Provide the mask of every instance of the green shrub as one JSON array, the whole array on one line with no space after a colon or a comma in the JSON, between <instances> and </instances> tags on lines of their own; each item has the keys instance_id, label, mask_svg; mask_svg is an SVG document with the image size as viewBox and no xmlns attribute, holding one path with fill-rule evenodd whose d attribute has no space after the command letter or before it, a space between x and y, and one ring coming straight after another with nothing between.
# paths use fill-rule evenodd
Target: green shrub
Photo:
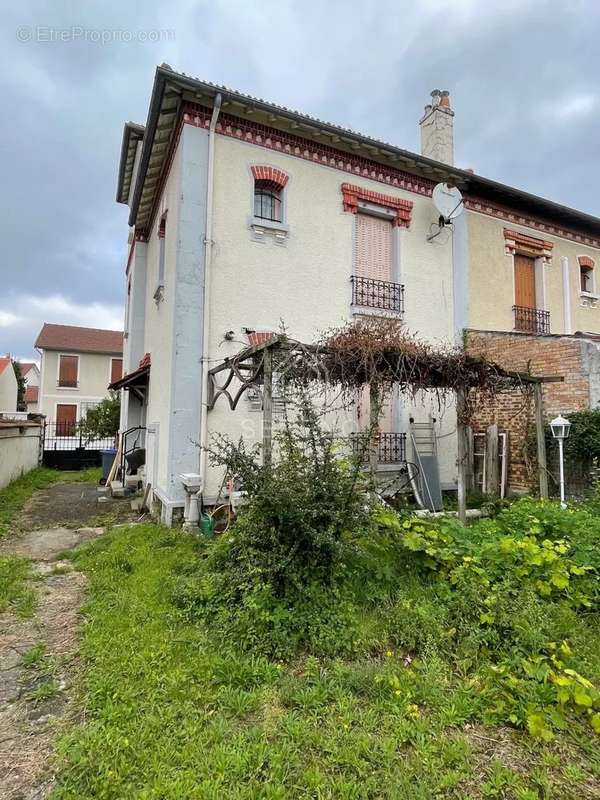
<instances>
[{"instance_id":1,"label":"green shrub","mask_svg":"<svg viewBox=\"0 0 600 800\"><path fill-rule=\"evenodd\" d=\"M257 463L258 451L219 437L211 451L212 462L225 467L227 474L242 480L248 499L232 529L207 549L206 563L198 576L182 578L174 591L173 602L184 615L213 621L213 629L222 631L222 638L246 649L277 656L289 656L300 647L313 647L324 652L351 648L353 639L352 606L345 585L345 562L351 558L353 532L372 528L369 500L358 487L360 475L357 463L340 459L336 439L322 427L317 413L307 397L300 397L294 418L288 417L276 441L277 460L271 467Z\"/></svg>"}]
</instances>

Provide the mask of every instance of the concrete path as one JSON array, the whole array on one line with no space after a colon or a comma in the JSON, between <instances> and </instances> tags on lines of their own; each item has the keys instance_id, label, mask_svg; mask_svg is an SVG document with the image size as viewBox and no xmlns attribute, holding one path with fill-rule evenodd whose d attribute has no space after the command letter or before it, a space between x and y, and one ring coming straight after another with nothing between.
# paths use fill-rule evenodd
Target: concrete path
<instances>
[{"instance_id":1,"label":"concrete path","mask_svg":"<svg viewBox=\"0 0 600 800\"><path fill-rule=\"evenodd\" d=\"M76 673L79 629L81 622L80 611L86 586L86 576L72 568L71 561L58 560L60 554L103 535L104 527L78 527L98 514L96 487L82 484L58 484L36 494L25 507L20 527L25 519L32 529L0 541L0 555L14 555L32 560L34 575L32 583L38 597L37 610L31 619L18 619L13 612L0 613L0 799L5 800L43 800L49 796L54 782L53 740L67 722L76 723L74 705L71 698L73 681ZM35 528L59 518L64 526ZM118 516L132 516L127 502L118 511Z\"/></svg>"}]
</instances>

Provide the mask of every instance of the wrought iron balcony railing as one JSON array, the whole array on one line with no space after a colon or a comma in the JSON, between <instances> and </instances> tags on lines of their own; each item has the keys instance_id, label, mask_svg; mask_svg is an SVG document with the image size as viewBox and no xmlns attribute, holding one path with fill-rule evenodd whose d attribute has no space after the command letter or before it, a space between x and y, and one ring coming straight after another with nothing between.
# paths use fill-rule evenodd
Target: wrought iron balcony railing
<instances>
[{"instance_id":1,"label":"wrought iron balcony railing","mask_svg":"<svg viewBox=\"0 0 600 800\"><path fill-rule=\"evenodd\" d=\"M525 332L535 334L545 334L550 333L550 313L544 310L519 306L513 306L514 324L515 331Z\"/></svg>"},{"instance_id":2,"label":"wrought iron balcony railing","mask_svg":"<svg viewBox=\"0 0 600 800\"><path fill-rule=\"evenodd\" d=\"M404 312L404 285L392 282L358 276L352 276L352 305L391 311L401 314Z\"/></svg>"},{"instance_id":3,"label":"wrought iron balcony railing","mask_svg":"<svg viewBox=\"0 0 600 800\"><path fill-rule=\"evenodd\" d=\"M396 464L406 462L406 434L393 432L380 432L377 436L378 464ZM365 463L369 461L369 454L371 441L368 433L355 433L350 438L353 455L357 458L361 458Z\"/></svg>"}]
</instances>

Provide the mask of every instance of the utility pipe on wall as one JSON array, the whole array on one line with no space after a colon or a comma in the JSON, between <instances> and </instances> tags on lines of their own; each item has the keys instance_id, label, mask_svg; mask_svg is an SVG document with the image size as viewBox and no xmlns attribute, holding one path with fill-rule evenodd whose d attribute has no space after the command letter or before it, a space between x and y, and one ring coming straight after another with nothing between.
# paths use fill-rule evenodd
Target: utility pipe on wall
<instances>
[{"instance_id":1,"label":"utility pipe on wall","mask_svg":"<svg viewBox=\"0 0 600 800\"><path fill-rule=\"evenodd\" d=\"M572 334L571 301L569 279L569 262L568 258L563 256L561 259L563 286L564 321L564 334Z\"/></svg>"},{"instance_id":2,"label":"utility pipe on wall","mask_svg":"<svg viewBox=\"0 0 600 800\"><path fill-rule=\"evenodd\" d=\"M214 171L214 165L216 126L222 103L222 96L219 92L215 98L209 129L208 152L207 182L206 226L204 243L205 247L205 254L203 304L203 344L202 367L200 451L199 460L200 487L199 494L203 491L206 479L206 467L207 421L208 411L207 404L209 361L209 343L212 246Z\"/></svg>"}]
</instances>

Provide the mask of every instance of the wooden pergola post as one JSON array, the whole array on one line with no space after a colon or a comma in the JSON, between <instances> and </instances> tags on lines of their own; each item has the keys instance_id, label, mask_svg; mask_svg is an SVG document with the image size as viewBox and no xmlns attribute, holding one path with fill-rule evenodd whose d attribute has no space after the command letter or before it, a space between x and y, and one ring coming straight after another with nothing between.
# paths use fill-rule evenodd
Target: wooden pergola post
<instances>
[{"instance_id":1,"label":"wooden pergola post","mask_svg":"<svg viewBox=\"0 0 600 800\"><path fill-rule=\"evenodd\" d=\"M381 402L379 385L374 380L369 385L369 396L370 400L369 417L369 463L371 480L374 482L376 477L379 460L379 427L380 405Z\"/></svg>"},{"instance_id":2,"label":"wooden pergola post","mask_svg":"<svg viewBox=\"0 0 600 800\"><path fill-rule=\"evenodd\" d=\"M466 510L467 506L466 499L468 472L468 436L467 427L465 423L466 409L466 394L464 389L458 389L456 393L457 437L457 458L458 478L457 485L458 517L463 524L466 524Z\"/></svg>"},{"instance_id":3,"label":"wooden pergola post","mask_svg":"<svg viewBox=\"0 0 600 800\"><path fill-rule=\"evenodd\" d=\"M272 462L272 429L273 407L273 369L272 348L267 348L264 350L263 373L263 421L262 446L263 466L270 466Z\"/></svg>"},{"instance_id":4,"label":"wooden pergola post","mask_svg":"<svg viewBox=\"0 0 600 800\"><path fill-rule=\"evenodd\" d=\"M534 384L534 400L536 431L537 453L540 498L545 500L549 498L547 467L546 448L544 424L542 383L539 381Z\"/></svg>"}]
</instances>

